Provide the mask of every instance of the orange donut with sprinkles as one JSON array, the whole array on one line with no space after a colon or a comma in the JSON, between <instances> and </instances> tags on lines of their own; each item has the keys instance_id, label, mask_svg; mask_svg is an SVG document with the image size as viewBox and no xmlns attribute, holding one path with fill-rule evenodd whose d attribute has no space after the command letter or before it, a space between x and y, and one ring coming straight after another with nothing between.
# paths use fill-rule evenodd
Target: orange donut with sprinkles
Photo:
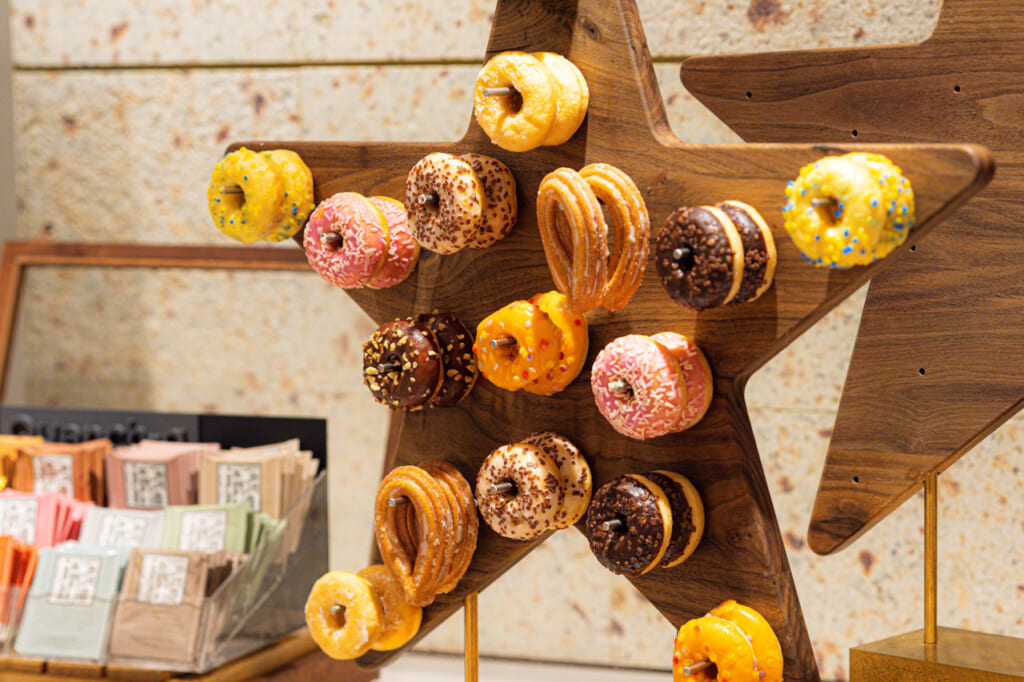
<instances>
[{"instance_id":1,"label":"orange donut with sprinkles","mask_svg":"<svg viewBox=\"0 0 1024 682\"><path fill-rule=\"evenodd\" d=\"M491 383L511 391L515 391L529 386L536 380L546 377L561 360L562 333L547 313L528 301L514 301L486 318L479 324L473 349L477 357L479 370Z\"/></svg>"},{"instance_id":2,"label":"orange donut with sprinkles","mask_svg":"<svg viewBox=\"0 0 1024 682\"><path fill-rule=\"evenodd\" d=\"M528 300L549 316L551 320L562 334L559 361L544 375L523 387L528 392L540 395L551 395L564 389L578 376L585 363L589 347L588 325L585 315L573 313L569 308L566 296L558 291L552 291L534 296Z\"/></svg>"}]
</instances>

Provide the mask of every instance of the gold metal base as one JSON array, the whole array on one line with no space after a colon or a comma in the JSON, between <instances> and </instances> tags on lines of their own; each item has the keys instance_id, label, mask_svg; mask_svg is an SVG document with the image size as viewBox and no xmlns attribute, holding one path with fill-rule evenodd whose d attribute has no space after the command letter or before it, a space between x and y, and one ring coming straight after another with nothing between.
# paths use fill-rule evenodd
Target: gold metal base
<instances>
[{"instance_id":1,"label":"gold metal base","mask_svg":"<svg viewBox=\"0 0 1024 682\"><path fill-rule=\"evenodd\" d=\"M944 682L1024 682L1024 640L1010 637L939 627L935 644L923 644L923 631L919 630L876 642L855 647L850 650L850 682L906 682L915 681Z\"/></svg>"}]
</instances>

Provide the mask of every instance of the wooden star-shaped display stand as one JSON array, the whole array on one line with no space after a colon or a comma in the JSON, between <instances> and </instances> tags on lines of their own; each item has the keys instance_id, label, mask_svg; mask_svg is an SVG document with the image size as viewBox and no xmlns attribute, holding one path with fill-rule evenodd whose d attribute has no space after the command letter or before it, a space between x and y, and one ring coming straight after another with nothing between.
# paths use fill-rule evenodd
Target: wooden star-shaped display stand
<instances>
[{"instance_id":1,"label":"wooden star-shaped display stand","mask_svg":"<svg viewBox=\"0 0 1024 682\"><path fill-rule=\"evenodd\" d=\"M684 145L670 132L634 0L498 0L487 56L509 50L557 52L579 66L591 89L587 121L568 144L516 154L495 147L474 122L459 142L430 144L246 142L245 147L295 149L313 172L318 201L340 190L403 197L407 170L430 151L477 152L497 157L511 168L518 184L519 220L511 235L492 249L441 256L423 251L416 273L404 283L387 291L359 290L348 292L376 323L433 309L452 311L471 328L504 304L553 288L536 225L536 190L543 175L558 167L607 161L632 176L646 200L654 235L675 207L738 199L756 206L774 227L779 263L773 287L757 302L694 314L673 303L661 287L651 258L643 285L628 306L618 313L591 312L589 362L611 340L624 334L675 331L694 337L707 355L715 376L715 398L705 418L688 432L641 442L618 435L597 412L589 386L589 370L563 392L549 398L499 389L481 378L472 394L456 408L394 415L386 468L438 458L454 463L472 484L481 461L498 445L518 440L536 430L562 433L578 445L592 466L595 488L621 474L663 468L679 471L692 480L704 499L707 527L699 548L689 560L674 569L657 569L632 582L675 627L730 598L758 609L772 625L783 647L786 680L818 679L817 669L746 410L743 392L748 376L885 265L902 266L900 251L882 263L849 271L810 268L781 229L785 185L803 166L830 151L810 144L764 145ZM993 164L986 148L967 145L873 145L900 165L913 182L918 204L917 234L925 234L982 187L992 175ZM472 565L456 589L426 608L417 640L458 609L466 595L483 589L538 545L504 539L483 526ZM399 652L371 652L358 660L365 666L380 666ZM665 662L671 661L670 636L666 641Z\"/></svg>"}]
</instances>

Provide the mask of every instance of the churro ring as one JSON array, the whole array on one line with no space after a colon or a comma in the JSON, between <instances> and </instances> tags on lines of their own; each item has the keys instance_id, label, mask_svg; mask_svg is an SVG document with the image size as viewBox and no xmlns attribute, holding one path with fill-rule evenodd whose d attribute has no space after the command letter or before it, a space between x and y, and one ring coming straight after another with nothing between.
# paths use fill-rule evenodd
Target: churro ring
<instances>
[{"instance_id":1,"label":"churro ring","mask_svg":"<svg viewBox=\"0 0 1024 682\"><path fill-rule=\"evenodd\" d=\"M476 502L481 515L490 528L499 535L516 540L534 540L552 528L564 501L564 495L558 466L547 452L535 446L518 443L501 446L488 455L480 467L476 483ZM492 492L492 487L510 482L513 488L507 492Z\"/></svg>"},{"instance_id":2,"label":"churro ring","mask_svg":"<svg viewBox=\"0 0 1024 682\"><path fill-rule=\"evenodd\" d=\"M534 380L546 376L560 360L562 333L547 314L528 301L514 301L484 319L478 326L473 350L477 357L479 370L489 381L502 388L515 391L530 385ZM505 343L511 338L515 343Z\"/></svg>"},{"instance_id":3,"label":"churro ring","mask_svg":"<svg viewBox=\"0 0 1024 682\"><path fill-rule=\"evenodd\" d=\"M409 226L415 239L422 247L441 254L455 253L468 245L480 231L483 219L485 202L482 184L472 167L466 161L447 153L436 152L427 155L415 164L407 176L405 198Z\"/></svg>"},{"instance_id":4,"label":"churro ring","mask_svg":"<svg viewBox=\"0 0 1024 682\"><path fill-rule=\"evenodd\" d=\"M718 680L728 680L732 682L760 682L759 670L755 661L753 648L740 627L731 621L716 616L708 615L686 622L680 629L675 641L673 656L673 682L684 682L695 680L702 682L714 682ZM709 659L715 665L686 675L683 669Z\"/></svg>"},{"instance_id":5,"label":"churro ring","mask_svg":"<svg viewBox=\"0 0 1024 682\"><path fill-rule=\"evenodd\" d=\"M561 331L561 342L559 360L546 374L535 379L522 387L528 392L540 395L551 395L564 389L578 376L585 363L589 346L588 324L585 315L573 313L569 308L565 295L557 291L551 291L531 297L529 301L549 316L554 325Z\"/></svg>"},{"instance_id":6,"label":"churro ring","mask_svg":"<svg viewBox=\"0 0 1024 682\"><path fill-rule=\"evenodd\" d=\"M549 455L558 467L564 496L564 500L551 527L557 530L566 529L577 523L585 513L592 497L592 477L589 465L578 448L565 437L553 432L539 432L529 435L522 443L540 448Z\"/></svg>"},{"instance_id":7,"label":"churro ring","mask_svg":"<svg viewBox=\"0 0 1024 682\"><path fill-rule=\"evenodd\" d=\"M436 483L424 470L414 466L400 466L388 473L378 487L374 509L375 535L383 563L401 583L408 602L415 605L424 606L433 602L444 559L442 544L448 542L451 525L446 529L443 525L445 507L439 498ZM417 544L415 554L403 547L397 527L397 507L410 505L416 516ZM405 505L389 506L388 499L405 497L408 501Z\"/></svg>"},{"instance_id":8,"label":"churro ring","mask_svg":"<svg viewBox=\"0 0 1024 682\"><path fill-rule=\"evenodd\" d=\"M242 147L225 156L214 168L207 191L208 207L214 223L223 233L245 245L262 239L274 230L281 207L284 183L276 169L266 158L251 150Z\"/></svg>"},{"instance_id":9,"label":"churro ring","mask_svg":"<svg viewBox=\"0 0 1024 682\"><path fill-rule=\"evenodd\" d=\"M845 268L858 264L861 258L878 244L887 216L885 201L885 183L879 184L871 168L848 155L825 157L803 167L795 181L789 183L786 188L787 202L783 209L785 217L785 228L805 259L817 266Z\"/></svg>"},{"instance_id":10,"label":"churro ring","mask_svg":"<svg viewBox=\"0 0 1024 682\"><path fill-rule=\"evenodd\" d=\"M547 146L560 145L570 140L584 120L589 102L589 90L585 79L579 69L568 59L558 54L550 52L536 52L531 55L539 60L549 71L555 83L556 114L554 124L542 143Z\"/></svg>"},{"instance_id":11,"label":"churro ring","mask_svg":"<svg viewBox=\"0 0 1024 682\"><path fill-rule=\"evenodd\" d=\"M549 70L535 57L522 52L504 52L490 59L477 76L474 91L474 113L478 123L494 144L506 150L518 152L528 151L544 144L557 119L556 81ZM498 87L512 87L516 93L510 96L486 96L483 90Z\"/></svg>"},{"instance_id":12,"label":"churro ring","mask_svg":"<svg viewBox=\"0 0 1024 682\"><path fill-rule=\"evenodd\" d=\"M568 168L559 168L543 177L538 189L537 208L538 225L548 265L557 288L567 295L570 310L583 313L600 305L607 278L608 257L607 228L598 200L588 184L576 171Z\"/></svg>"},{"instance_id":13,"label":"churro ring","mask_svg":"<svg viewBox=\"0 0 1024 682\"><path fill-rule=\"evenodd\" d=\"M379 599L382 613L380 634L370 648L379 651L386 651L396 649L408 642L418 632L422 618L422 607L412 605L406 602L401 584L383 564L375 564L359 571L357 575L369 582Z\"/></svg>"},{"instance_id":14,"label":"churro ring","mask_svg":"<svg viewBox=\"0 0 1024 682\"><path fill-rule=\"evenodd\" d=\"M597 198L609 209L614 233L613 244L608 264L608 277L601 296L601 306L613 312L624 307L641 284L648 257L650 236L650 221L647 209L641 193L631 178L619 169L606 163L594 163L586 166L579 171L580 176L585 180Z\"/></svg>"},{"instance_id":15,"label":"churro ring","mask_svg":"<svg viewBox=\"0 0 1024 682\"><path fill-rule=\"evenodd\" d=\"M382 610L380 599L371 584L364 578L348 571L334 571L321 576L314 584L305 604L305 618L311 636L324 653L335 659L354 659L366 652L379 637L381 632Z\"/></svg>"},{"instance_id":16,"label":"churro ring","mask_svg":"<svg viewBox=\"0 0 1024 682\"><path fill-rule=\"evenodd\" d=\"M282 194L279 209L273 223L262 238L267 241L274 242L282 241L295 235L301 230L315 206L312 175L309 169L298 154L290 150L281 149L260 152L282 180Z\"/></svg>"},{"instance_id":17,"label":"churro ring","mask_svg":"<svg viewBox=\"0 0 1024 682\"><path fill-rule=\"evenodd\" d=\"M495 158L475 153L468 153L460 156L475 172L482 186L484 198L484 209L480 228L467 245L474 249L482 249L490 247L507 236L515 226L518 216L518 208L516 184L511 170L503 163Z\"/></svg>"},{"instance_id":18,"label":"churro ring","mask_svg":"<svg viewBox=\"0 0 1024 682\"><path fill-rule=\"evenodd\" d=\"M739 604L734 600L727 600L710 611L708 615L720 617L738 625L751 643L761 682L783 682L783 656L779 642L771 626L763 616L753 608Z\"/></svg>"},{"instance_id":19,"label":"churro ring","mask_svg":"<svg viewBox=\"0 0 1024 682\"><path fill-rule=\"evenodd\" d=\"M460 521L457 534L453 541L456 547L456 552L451 568L438 587L438 593L446 593L454 589L470 565L475 551L479 530L479 523L472 488L459 471L450 463L440 460L432 460L422 463L421 467L452 492L457 502Z\"/></svg>"}]
</instances>

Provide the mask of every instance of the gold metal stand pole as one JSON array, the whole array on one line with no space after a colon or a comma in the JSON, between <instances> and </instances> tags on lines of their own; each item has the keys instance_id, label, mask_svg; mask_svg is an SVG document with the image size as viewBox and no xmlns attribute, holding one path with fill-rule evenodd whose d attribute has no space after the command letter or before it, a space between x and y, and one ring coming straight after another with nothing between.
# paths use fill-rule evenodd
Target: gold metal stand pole
<instances>
[{"instance_id":1,"label":"gold metal stand pole","mask_svg":"<svg viewBox=\"0 0 1024 682\"><path fill-rule=\"evenodd\" d=\"M937 478L938 474L933 472L926 477L924 483L925 519L924 530L925 536L924 555L924 644L935 644L937 632Z\"/></svg>"},{"instance_id":2,"label":"gold metal stand pole","mask_svg":"<svg viewBox=\"0 0 1024 682\"><path fill-rule=\"evenodd\" d=\"M465 682L478 682L478 664L479 660L478 647L477 592L470 592L465 598L464 605L465 620L464 625L465 673Z\"/></svg>"}]
</instances>

